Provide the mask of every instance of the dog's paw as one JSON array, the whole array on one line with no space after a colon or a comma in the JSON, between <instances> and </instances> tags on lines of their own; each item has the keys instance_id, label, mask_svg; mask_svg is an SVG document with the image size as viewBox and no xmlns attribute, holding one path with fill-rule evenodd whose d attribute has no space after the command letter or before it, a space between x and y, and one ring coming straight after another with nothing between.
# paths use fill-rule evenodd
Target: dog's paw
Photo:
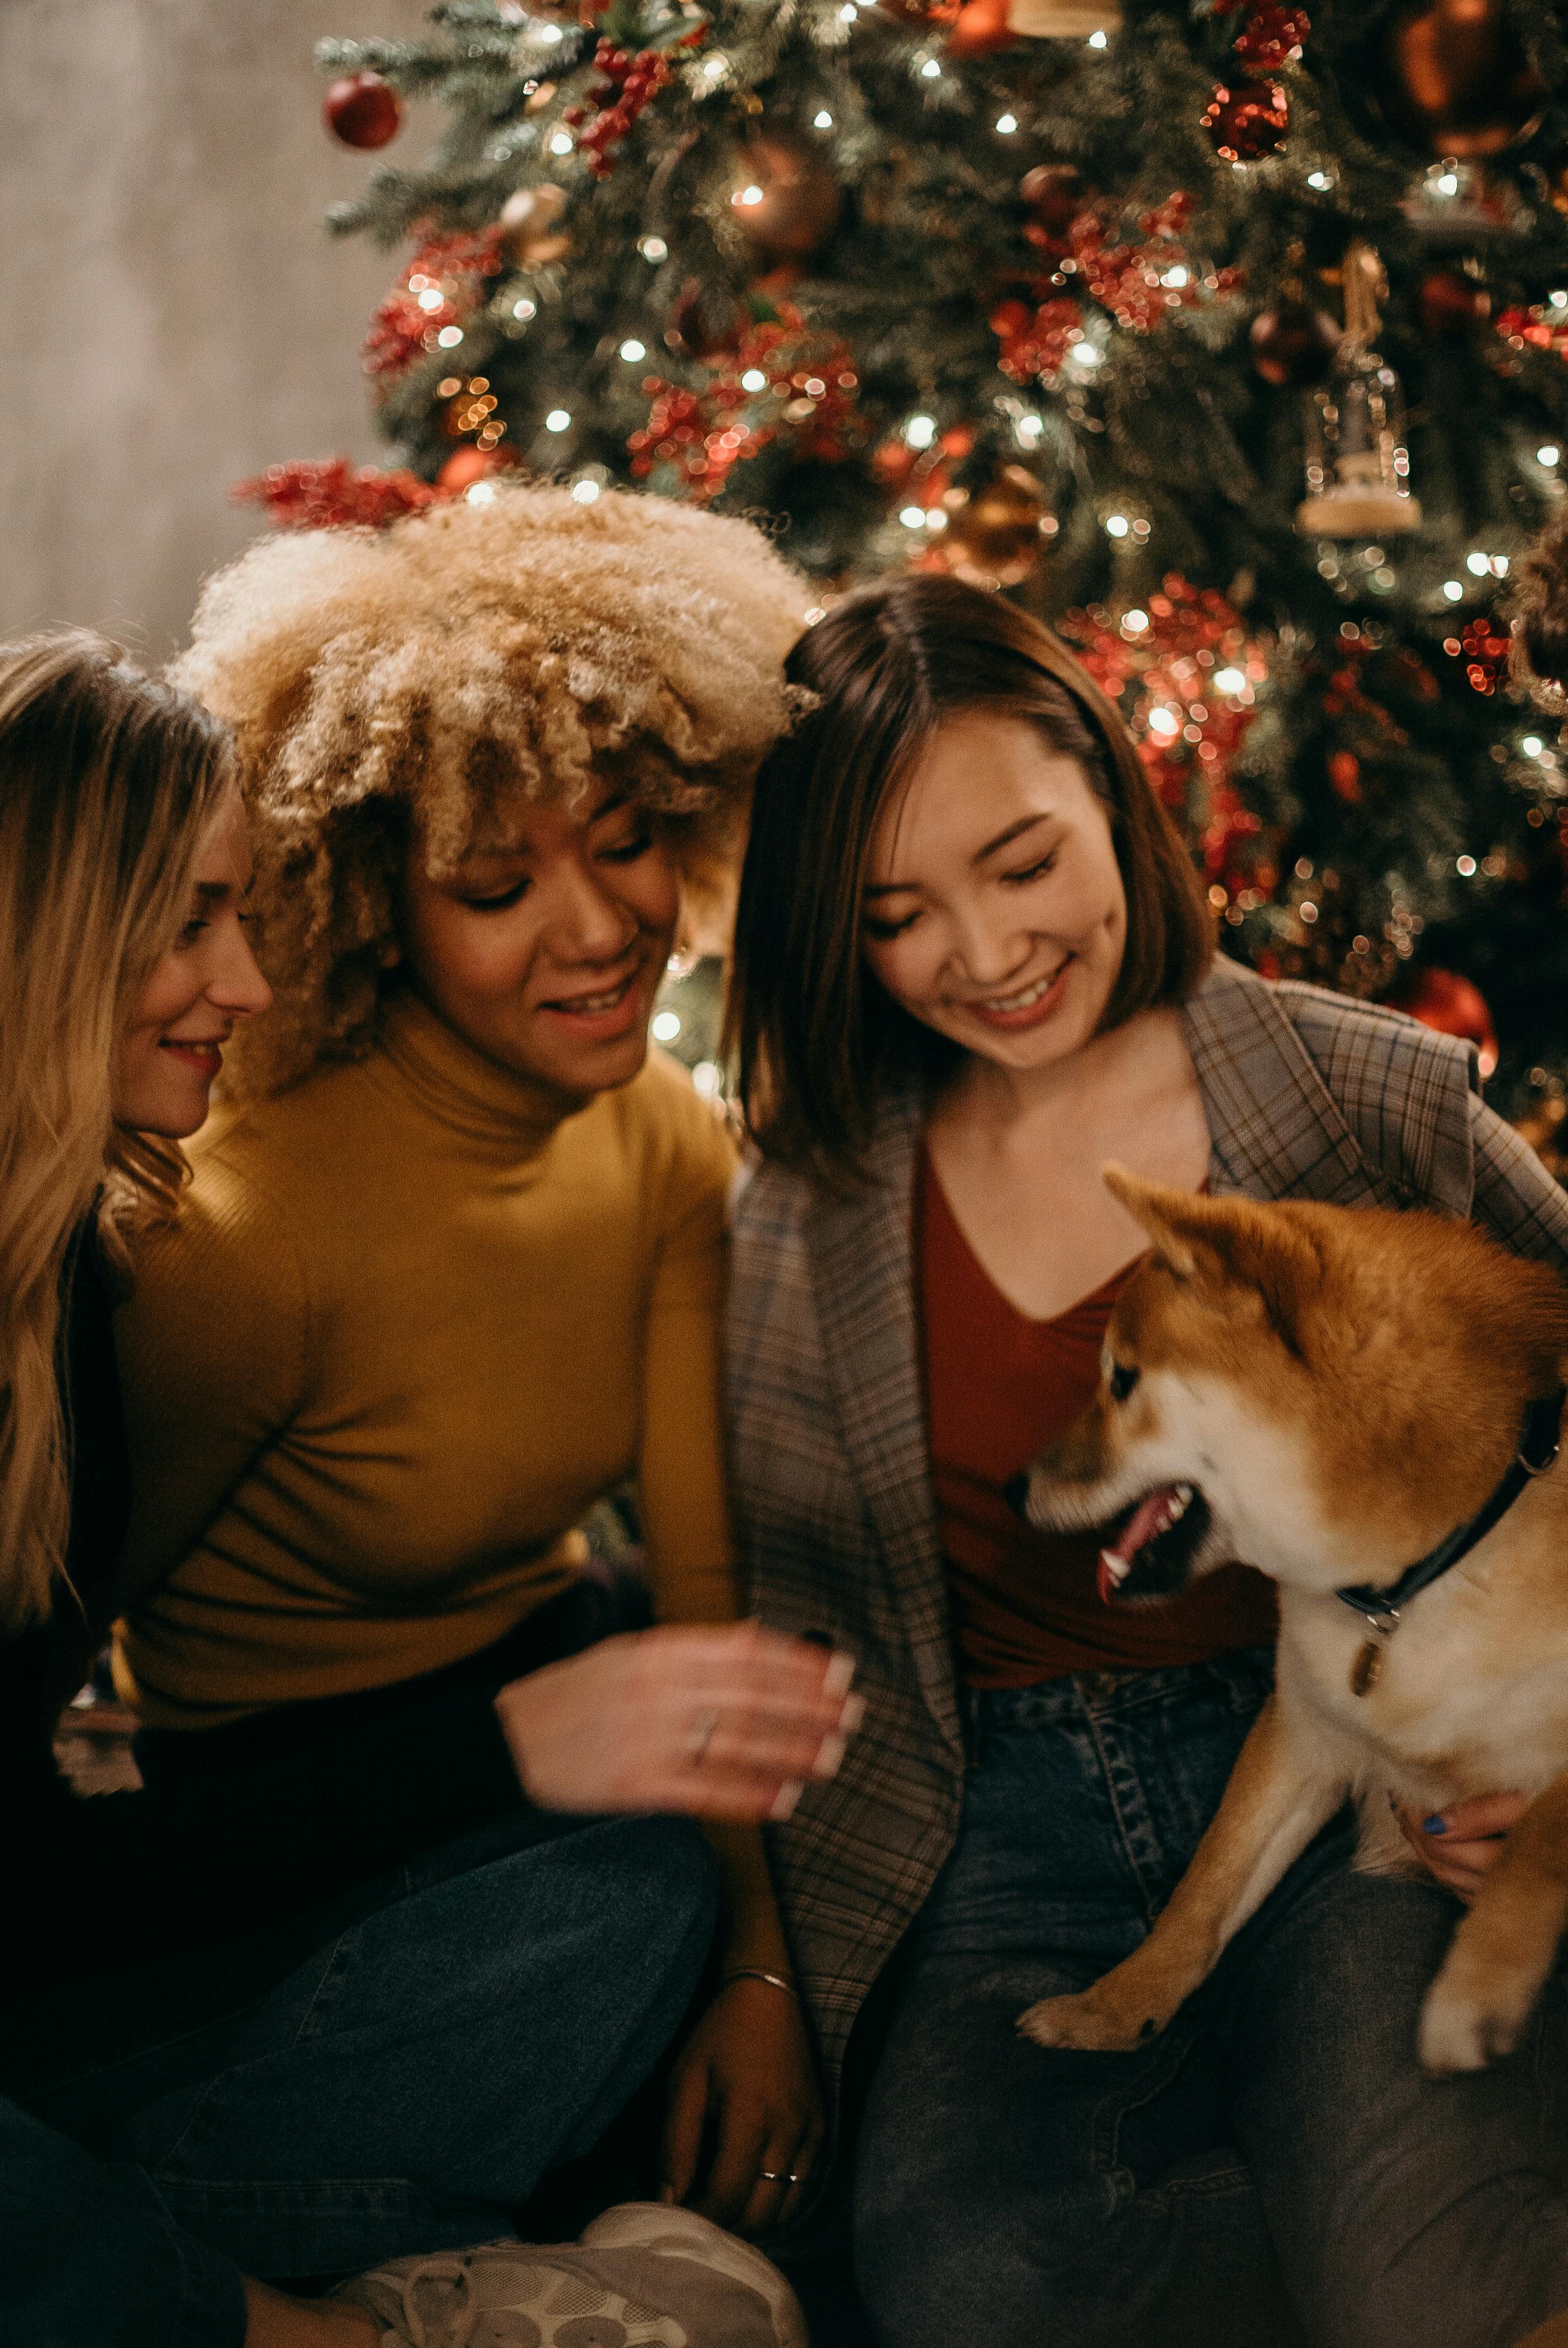
<instances>
[{"instance_id":1,"label":"dog's paw","mask_svg":"<svg viewBox=\"0 0 1568 2348\"><path fill-rule=\"evenodd\" d=\"M1503 1981L1494 1982L1481 1994L1448 1979L1446 1972L1434 1983L1424 2003L1419 2024L1418 2051L1423 2071L1433 2076L1482 2070L1491 2062L1514 2051L1534 2003L1533 1986Z\"/></svg>"},{"instance_id":2,"label":"dog's paw","mask_svg":"<svg viewBox=\"0 0 1568 2348\"><path fill-rule=\"evenodd\" d=\"M1101 2052L1129 2052L1157 2035L1163 2023L1102 1994L1103 1982L1081 1993L1055 1996L1040 2001L1020 2016L1017 2027L1022 2034L1041 2047Z\"/></svg>"}]
</instances>

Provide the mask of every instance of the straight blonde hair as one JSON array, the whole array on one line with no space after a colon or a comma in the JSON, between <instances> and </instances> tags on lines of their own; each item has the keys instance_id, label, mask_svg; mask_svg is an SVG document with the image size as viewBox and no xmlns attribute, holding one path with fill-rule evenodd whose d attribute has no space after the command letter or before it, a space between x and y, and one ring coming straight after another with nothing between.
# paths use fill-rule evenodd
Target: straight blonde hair
<instances>
[{"instance_id":1,"label":"straight blonde hair","mask_svg":"<svg viewBox=\"0 0 1568 2348\"><path fill-rule=\"evenodd\" d=\"M117 1128L111 1098L115 1053L126 1018L184 919L195 856L233 770L226 729L193 702L132 668L116 645L80 631L0 644L0 1631L14 1633L48 1615L64 1570L69 1527L70 1440L60 1394L64 1272L75 1234L92 1218L123 1269L125 1235L139 1219L173 1207L186 1169L178 1147Z\"/></svg>"}]
</instances>

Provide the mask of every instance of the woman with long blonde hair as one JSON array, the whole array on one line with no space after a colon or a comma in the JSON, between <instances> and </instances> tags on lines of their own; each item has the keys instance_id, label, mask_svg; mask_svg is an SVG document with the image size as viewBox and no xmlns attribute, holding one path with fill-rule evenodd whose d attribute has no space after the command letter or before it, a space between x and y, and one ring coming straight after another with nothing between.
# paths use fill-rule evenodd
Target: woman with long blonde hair
<instances>
[{"instance_id":1,"label":"woman with long blonde hair","mask_svg":"<svg viewBox=\"0 0 1568 2348\"><path fill-rule=\"evenodd\" d=\"M608 1821L572 1837L534 1810L509 1861L474 1843L277 1920L264 1838L277 1782L194 1805L159 1787L77 1800L55 1769L50 1743L62 1704L82 1684L115 1616L130 1481L110 1320L149 1223L170 1220L186 1172L179 1144L201 1126L231 1035L270 1000L245 934L251 850L225 726L93 636L71 633L0 647L0 2338L25 2348L328 2348L470 2340L477 2310L531 2307L548 2320L676 2317L694 2348L787 2348L799 2338L788 2290L763 2260L691 2213L611 2211L569 2252L471 2240L507 2222L480 2206L485 2147L440 2207L389 2178L384 2147L400 2124L420 2135L442 2099L464 2116L496 2096L520 2138L547 2145L616 2108L630 2040L659 2046L682 2017L712 1929L712 1864L694 1828L677 1818ZM702 1671L723 1692L793 1701L825 1668L815 1651L733 1629L651 1633L542 1671L518 1750L558 1808L602 1810L606 1717L652 1780L674 1685ZM289 2297L242 2272L338 2271L392 2255L400 2263L328 2299ZM206 2183L176 2212L156 2174L158 2146L190 2148ZM621 1914L584 1912L584 1866L616 1882ZM804 1702L807 1762L840 1708ZM729 1758L758 1776L757 1735L741 1726ZM289 1849L292 1886L311 1879L312 1852ZM719 1756L688 1806L726 1783ZM302 2225L320 2257L293 2258ZM514 1766L495 1726L496 1770Z\"/></svg>"}]
</instances>

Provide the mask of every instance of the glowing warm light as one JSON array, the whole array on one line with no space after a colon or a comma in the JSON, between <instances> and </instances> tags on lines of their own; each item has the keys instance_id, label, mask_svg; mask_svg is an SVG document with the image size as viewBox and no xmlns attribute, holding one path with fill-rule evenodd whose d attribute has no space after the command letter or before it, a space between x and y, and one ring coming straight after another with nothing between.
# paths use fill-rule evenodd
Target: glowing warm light
<instances>
[{"instance_id":1,"label":"glowing warm light","mask_svg":"<svg viewBox=\"0 0 1568 2348\"><path fill-rule=\"evenodd\" d=\"M453 348L462 342L464 338L462 329L454 325L449 325L440 330L436 338L438 345L443 348Z\"/></svg>"},{"instance_id":2,"label":"glowing warm light","mask_svg":"<svg viewBox=\"0 0 1568 2348\"><path fill-rule=\"evenodd\" d=\"M1099 29L1088 36L1087 46L1094 49L1102 50L1108 46L1108 34L1102 29Z\"/></svg>"},{"instance_id":3,"label":"glowing warm light","mask_svg":"<svg viewBox=\"0 0 1568 2348\"><path fill-rule=\"evenodd\" d=\"M1494 576L1504 577L1508 575L1510 565L1509 557L1495 554L1490 560L1490 568Z\"/></svg>"},{"instance_id":4,"label":"glowing warm light","mask_svg":"<svg viewBox=\"0 0 1568 2348\"><path fill-rule=\"evenodd\" d=\"M1150 624L1149 616L1143 609L1133 608L1125 612L1121 624L1124 633L1140 633L1147 631Z\"/></svg>"},{"instance_id":5,"label":"glowing warm light","mask_svg":"<svg viewBox=\"0 0 1568 2348\"><path fill-rule=\"evenodd\" d=\"M936 59L927 59L920 68L922 77L930 78L939 77L940 67Z\"/></svg>"},{"instance_id":6,"label":"glowing warm light","mask_svg":"<svg viewBox=\"0 0 1568 2348\"><path fill-rule=\"evenodd\" d=\"M661 1043L671 1043L680 1035L682 1024L679 1015L670 1010L656 1013L651 1023L651 1032L654 1039Z\"/></svg>"},{"instance_id":7,"label":"glowing warm light","mask_svg":"<svg viewBox=\"0 0 1568 2348\"><path fill-rule=\"evenodd\" d=\"M586 505L597 501L601 492L600 482L589 479L584 479L574 483L571 489L571 495L574 500Z\"/></svg>"},{"instance_id":8,"label":"glowing warm light","mask_svg":"<svg viewBox=\"0 0 1568 2348\"><path fill-rule=\"evenodd\" d=\"M1489 558L1483 553L1477 551L1470 553L1466 559L1466 567L1473 575L1482 576L1487 574L1491 567Z\"/></svg>"},{"instance_id":9,"label":"glowing warm light","mask_svg":"<svg viewBox=\"0 0 1568 2348\"><path fill-rule=\"evenodd\" d=\"M1464 591L1461 581L1450 580L1443 582L1442 592L1445 597L1452 602L1462 599Z\"/></svg>"},{"instance_id":10,"label":"glowing warm light","mask_svg":"<svg viewBox=\"0 0 1568 2348\"><path fill-rule=\"evenodd\" d=\"M1017 118L1009 112L998 118L995 127L997 131L1002 135L1010 135L1016 132L1018 126Z\"/></svg>"},{"instance_id":11,"label":"glowing warm light","mask_svg":"<svg viewBox=\"0 0 1568 2348\"><path fill-rule=\"evenodd\" d=\"M906 528L912 530L924 529L926 519L925 511L921 507L910 505L900 510L898 519Z\"/></svg>"},{"instance_id":12,"label":"glowing warm light","mask_svg":"<svg viewBox=\"0 0 1568 2348\"><path fill-rule=\"evenodd\" d=\"M1436 192L1447 198L1458 194L1460 182L1457 175L1450 171L1445 171L1436 176L1430 183Z\"/></svg>"},{"instance_id":13,"label":"glowing warm light","mask_svg":"<svg viewBox=\"0 0 1568 2348\"><path fill-rule=\"evenodd\" d=\"M1542 738L1534 736L1527 736L1522 739L1521 747L1524 754L1532 757L1539 757L1542 754L1544 746Z\"/></svg>"},{"instance_id":14,"label":"glowing warm light","mask_svg":"<svg viewBox=\"0 0 1568 2348\"><path fill-rule=\"evenodd\" d=\"M1560 461L1562 453L1560 448L1551 443L1538 448L1536 452L1537 462L1546 468L1555 467Z\"/></svg>"},{"instance_id":15,"label":"glowing warm light","mask_svg":"<svg viewBox=\"0 0 1568 2348\"><path fill-rule=\"evenodd\" d=\"M1471 855L1464 854L1456 859L1456 870L1462 877L1472 877L1478 869L1476 860Z\"/></svg>"},{"instance_id":16,"label":"glowing warm light","mask_svg":"<svg viewBox=\"0 0 1568 2348\"><path fill-rule=\"evenodd\" d=\"M640 242L639 250L644 259L651 263L659 263L668 257L668 245L662 238L651 235L644 238Z\"/></svg>"},{"instance_id":17,"label":"glowing warm light","mask_svg":"<svg viewBox=\"0 0 1568 2348\"><path fill-rule=\"evenodd\" d=\"M494 485L487 481L481 480L471 485L465 493L466 501L479 505L486 505L494 501L497 494Z\"/></svg>"},{"instance_id":18,"label":"glowing warm light","mask_svg":"<svg viewBox=\"0 0 1568 2348\"><path fill-rule=\"evenodd\" d=\"M1215 686L1223 692L1233 695L1239 694L1245 690L1246 681L1244 672L1235 666L1228 666L1216 672L1214 680Z\"/></svg>"},{"instance_id":19,"label":"glowing warm light","mask_svg":"<svg viewBox=\"0 0 1568 2348\"><path fill-rule=\"evenodd\" d=\"M902 437L909 447L916 449L926 449L931 446L936 437L937 428L936 420L928 416L918 414L908 418L904 426Z\"/></svg>"},{"instance_id":20,"label":"glowing warm light","mask_svg":"<svg viewBox=\"0 0 1568 2348\"><path fill-rule=\"evenodd\" d=\"M1176 713L1164 706L1157 706L1150 712L1148 722L1150 732L1168 741L1174 738L1181 731L1182 721Z\"/></svg>"},{"instance_id":21,"label":"glowing warm light","mask_svg":"<svg viewBox=\"0 0 1568 2348\"><path fill-rule=\"evenodd\" d=\"M822 109L814 118L814 127L824 130L832 127L834 118L829 111Z\"/></svg>"},{"instance_id":22,"label":"glowing warm light","mask_svg":"<svg viewBox=\"0 0 1568 2348\"><path fill-rule=\"evenodd\" d=\"M565 155L572 152L573 141L569 134L563 130L554 133L549 142L549 150L556 155Z\"/></svg>"},{"instance_id":23,"label":"glowing warm light","mask_svg":"<svg viewBox=\"0 0 1568 2348\"><path fill-rule=\"evenodd\" d=\"M625 362L635 363L645 359L647 355L646 347L641 342L630 337L620 345L620 356Z\"/></svg>"},{"instance_id":24,"label":"glowing warm light","mask_svg":"<svg viewBox=\"0 0 1568 2348\"><path fill-rule=\"evenodd\" d=\"M764 201L764 191L753 183L739 192L732 201L739 205L745 207L753 207Z\"/></svg>"},{"instance_id":25,"label":"glowing warm light","mask_svg":"<svg viewBox=\"0 0 1568 2348\"><path fill-rule=\"evenodd\" d=\"M569 427L572 420L569 412L559 407L549 412L545 418L545 428L554 434L562 433Z\"/></svg>"},{"instance_id":26,"label":"glowing warm light","mask_svg":"<svg viewBox=\"0 0 1568 2348\"><path fill-rule=\"evenodd\" d=\"M702 1098L712 1099L717 1097L722 1087L723 1078L721 1070L716 1063L705 1060L696 1064L691 1071L693 1087Z\"/></svg>"},{"instance_id":27,"label":"glowing warm light","mask_svg":"<svg viewBox=\"0 0 1568 2348\"><path fill-rule=\"evenodd\" d=\"M428 287L417 294L418 306L426 311L431 311L443 306L444 297L440 290L435 287Z\"/></svg>"},{"instance_id":28,"label":"glowing warm light","mask_svg":"<svg viewBox=\"0 0 1568 2348\"><path fill-rule=\"evenodd\" d=\"M1106 520L1104 526L1107 533L1115 538L1127 536L1130 527L1128 520L1121 514L1113 514Z\"/></svg>"},{"instance_id":29,"label":"glowing warm light","mask_svg":"<svg viewBox=\"0 0 1568 2348\"><path fill-rule=\"evenodd\" d=\"M1317 191L1327 191L1334 183L1329 175L1320 170L1317 170L1307 175L1307 184Z\"/></svg>"},{"instance_id":30,"label":"glowing warm light","mask_svg":"<svg viewBox=\"0 0 1568 2348\"><path fill-rule=\"evenodd\" d=\"M1085 339L1074 345L1070 355L1072 362L1081 367L1093 369L1102 363L1105 354L1102 348Z\"/></svg>"},{"instance_id":31,"label":"glowing warm light","mask_svg":"<svg viewBox=\"0 0 1568 2348\"><path fill-rule=\"evenodd\" d=\"M525 297L518 300L513 306L513 314L516 318L525 321L532 319L537 314L537 304L530 299Z\"/></svg>"}]
</instances>

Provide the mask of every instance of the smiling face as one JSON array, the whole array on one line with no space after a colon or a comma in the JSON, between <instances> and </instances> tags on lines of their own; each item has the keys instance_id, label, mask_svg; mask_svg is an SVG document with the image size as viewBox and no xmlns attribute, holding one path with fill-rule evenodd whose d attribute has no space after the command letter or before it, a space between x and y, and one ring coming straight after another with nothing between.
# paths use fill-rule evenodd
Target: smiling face
<instances>
[{"instance_id":1,"label":"smiling face","mask_svg":"<svg viewBox=\"0 0 1568 2348\"><path fill-rule=\"evenodd\" d=\"M517 1074L581 1098L630 1082L643 1066L654 996L672 945L680 902L679 875L668 844L624 793L606 785L580 809L542 804L508 814L503 826L481 833L452 872L435 877L416 849L405 874L399 928L402 953L420 991L454 1030L489 1058Z\"/></svg>"},{"instance_id":2,"label":"smiling face","mask_svg":"<svg viewBox=\"0 0 1568 2348\"><path fill-rule=\"evenodd\" d=\"M251 882L251 860L244 808L236 788L224 793L195 861L190 905L178 938L156 964L121 1034L113 1071L112 1096L115 1121L126 1128L178 1139L192 1135L206 1118L211 1085L222 1068L222 1048L240 1020L266 1009L272 994L255 963L247 936L246 896Z\"/></svg>"},{"instance_id":3,"label":"smiling face","mask_svg":"<svg viewBox=\"0 0 1568 2348\"><path fill-rule=\"evenodd\" d=\"M886 990L914 1018L983 1058L1019 1072L1042 1067L1081 1048L1098 1032L1120 971L1127 925L1126 901L1108 815L1079 760L1054 751L1040 732L1022 719L964 713L947 721L934 733L904 787L891 796L874 833L863 913L864 960Z\"/></svg>"}]
</instances>

